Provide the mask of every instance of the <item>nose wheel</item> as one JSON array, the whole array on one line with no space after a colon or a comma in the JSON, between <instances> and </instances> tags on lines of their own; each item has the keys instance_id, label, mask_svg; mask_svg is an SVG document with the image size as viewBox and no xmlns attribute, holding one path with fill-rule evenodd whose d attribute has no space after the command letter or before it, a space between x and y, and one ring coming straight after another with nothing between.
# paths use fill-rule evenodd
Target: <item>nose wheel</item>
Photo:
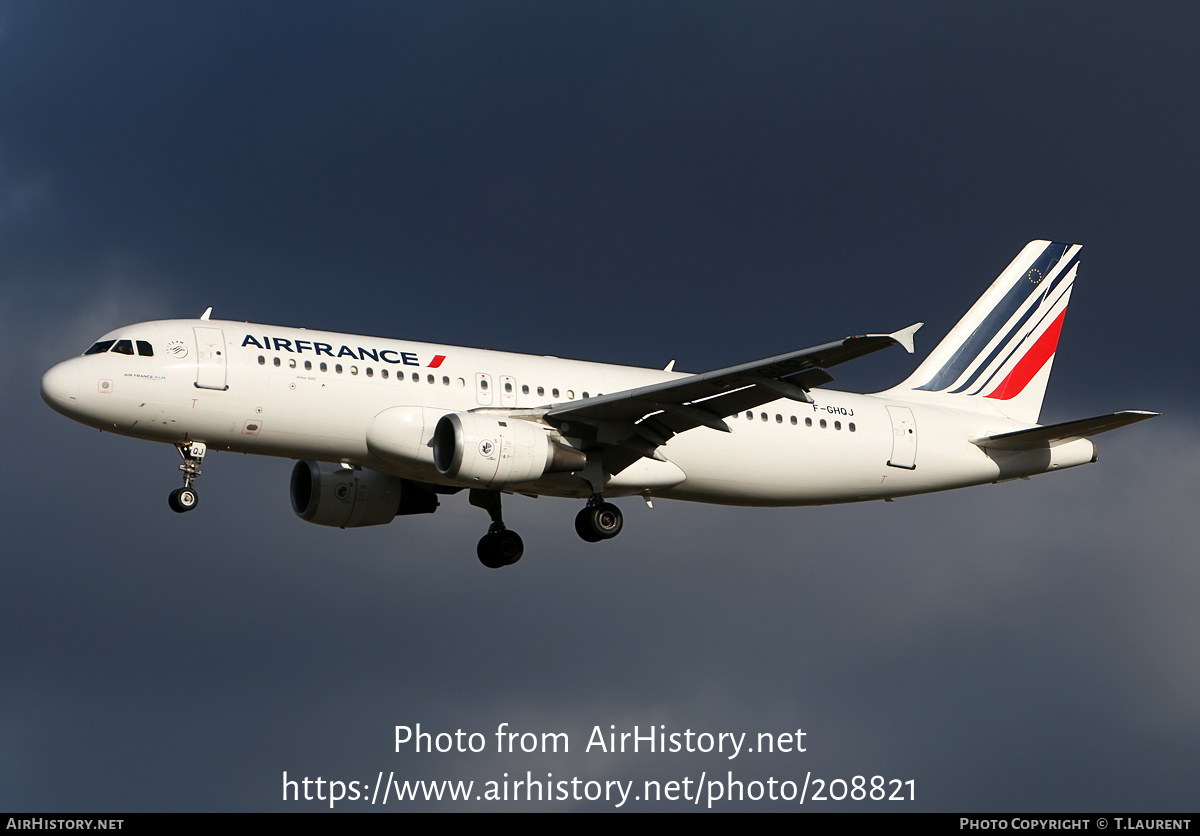
<instances>
[{"instance_id":1,"label":"nose wheel","mask_svg":"<svg viewBox=\"0 0 1200 836\"><path fill-rule=\"evenodd\" d=\"M198 495L194 489L185 487L174 490L169 496L169 504L172 510L178 513L183 513L192 510L198 503Z\"/></svg>"},{"instance_id":2,"label":"nose wheel","mask_svg":"<svg viewBox=\"0 0 1200 836\"><path fill-rule=\"evenodd\" d=\"M206 452L206 444L199 442L192 442L175 444L184 462L178 467L184 473L184 486L173 491L169 496L169 504L172 510L178 513L184 513L195 508L198 503L198 495L193 487L193 483L201 474L200 466Z\"/></svg>"},{"instance_id":3,"label":"nose wheel","mask_svg":"<svg viewBox=\"0 0 1200 836\"><path fill-rule=\"evenodd\" d=\"M618 535L623 527L623 515L619 508L611 503L600 501L594 499L583 509L578 514L575 521L575 527L578 535L587 542L598 542L612 538Z\"/></svg>"}]
</instances>

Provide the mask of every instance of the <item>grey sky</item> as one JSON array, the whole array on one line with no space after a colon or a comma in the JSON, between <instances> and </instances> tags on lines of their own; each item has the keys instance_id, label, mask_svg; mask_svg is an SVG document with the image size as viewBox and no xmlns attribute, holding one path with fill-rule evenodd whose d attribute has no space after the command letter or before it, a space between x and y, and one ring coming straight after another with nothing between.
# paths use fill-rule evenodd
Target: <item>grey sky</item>
<instances>
[{"instance_id":1,"label":"grey sky","mask_svg":"<svg viewBox=\"0 0 1200 836\"><path fill-rule=\"evenodd\" d=\"M876 775L917 780L916 810L1193 810L1200 738L1195 490L1199 454L1191 361L1197 132L1196 12L1187 4L598 4L220 4L0 2L0 367L8 472L0 493L8 536L0 579L10 598L0 617L0 810L310 810L279 802L281 775L493 779L504 773L664 781L732 769L737 778ZM1086 248L1042 418L1052 422L1130 407L1163 410L1167 416L1099 439L1099 464L1030 481L857 507L757 510L624 501L625 533L600 547L576 539L571 501L510 499L505 518L525 537L526 557L510 571L486 572L473 556L487 516L452 496L436 514L361 531L327 530L298 521L287 504L288 461L216 454L206 460L198 512L178 518L165 503L179 476L173 449L89 431L54 414L36 397L39 374L110 328L144 319L195 316L210 304L221 317L617 362L697 371L924 319L917 353L927 352L1027 240L1080 241ZM714 755L394 755L391 727L417 723L432 729L568 731L579 748L593 726L667 724L668 731L809 732L807 754L723 760ZM897 381L916 361L896 350L850 364L834 385L867 391Z\"/></svg>"}]
</instances>

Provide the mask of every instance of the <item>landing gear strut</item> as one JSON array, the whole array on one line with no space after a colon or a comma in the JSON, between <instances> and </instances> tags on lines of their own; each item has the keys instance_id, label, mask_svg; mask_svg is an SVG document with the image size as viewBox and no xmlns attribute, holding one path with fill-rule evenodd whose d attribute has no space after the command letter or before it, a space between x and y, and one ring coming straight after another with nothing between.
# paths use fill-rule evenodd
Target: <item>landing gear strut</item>
<instances>
[{"instance_id":1,"label":"landing gear strut","mask_svg":"<svg viewBox=\"0 0 1200 836\"><path fill-rule=\"evenodd\" d=\"M495 569L514 564L520 559L523 553L523 542L517 533L506 528L502 520L501 509L501 496L499 491L470 489L469 503L487 511L492 521L488 533L478 542L477 555L484 567Z\"/></svg>"},{"instance_id":2,"label":"landing gear strut","mask_svg":"<svg viewBox=\"0 0 1200 836\"><path fill-rule=\"evenodd\" d=\"M201 475L200 465L206 452L206 445L200 441L175 444L184 462L178 467L184 473L184 486L173 491L169 496L169 504L172 510L178 513L183 513L194 509L198 503L198 495L193 486L194 481Z\"/></svg>"},{"instance_id":3,"label":"landing gear strut","mask_svg":"<svg viewBox=\"0 0 1200 836\"><path fill-rule=\"evenodd\" d=\"M597 542L613 538L619 534L623 527L623 515L619 508L613 504L604 501L597 495L590 500L585 508L580 511L575 520L575 527L579 537L588 542Z\"/></svg>"}]
</instances>

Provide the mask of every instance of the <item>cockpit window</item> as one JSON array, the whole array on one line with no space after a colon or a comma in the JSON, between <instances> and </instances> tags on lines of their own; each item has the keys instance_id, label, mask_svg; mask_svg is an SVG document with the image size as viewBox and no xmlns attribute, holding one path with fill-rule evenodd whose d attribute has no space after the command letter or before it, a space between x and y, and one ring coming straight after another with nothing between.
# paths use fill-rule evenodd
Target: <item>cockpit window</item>
<instances>
[{"instance_id":1,"label":"cockpit window","mask_svg":"<svg viewBox=\"0 0 1200 836\"><path fill-rule=\"evenodd\" d=\"M115 342L115 340L104 340L96 343L87 350L84 354L85 356L107 352Z\"/></svg>"},{"instance_id":2,"label":"cockpit window","mask_svg":"<svg viewBox=\"0 0 1200 836\"><path fill-rule=\"evenodd\" d=\"M146 356L150 357L154 356L153 348L149 342L142 340L137 340L136 342L137 352L139 356Z\"/></svg>"},{"instance_id":3,"label":"cockpit window","mask_svg":"<svg viewBox=\"0 0 1200 836\"><path fill-rule=\"evenodd\" d=\"M134 353L133 345L131 340L126 339L117 341L111 350L114 353L118 353L128 355L133 355Z\"/></svg>"}]
</instances>

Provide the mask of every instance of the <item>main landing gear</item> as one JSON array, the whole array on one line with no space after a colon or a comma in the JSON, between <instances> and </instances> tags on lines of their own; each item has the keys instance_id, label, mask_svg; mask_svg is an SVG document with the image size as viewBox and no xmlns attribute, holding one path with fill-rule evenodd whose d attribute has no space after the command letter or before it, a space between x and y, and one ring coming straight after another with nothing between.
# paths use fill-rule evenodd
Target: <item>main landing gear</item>
<instances>
[{"instance_id":1,"label":"main landing gear","mask_svg":"<svg viewBox=\"0 0 1200 836\"><path fill-rule=\"evenodd\" d=\"M479 542L477 548L478 558L485 567L495 569L514 564L523 556L523 541L517 533L506 528L503 522L501 512L501 495L499 491L476 489L470 489L469 503L487 511L492 521L488 532Z\"/></svg>"},{"instance_id":2,"label":"main landing gear","mask_svg":"<svg viewBox=\"0 0 1200 836\"><path fill-rule=\"evenodd\" d=\"M184 473L184 486L173 491L169 496L169 504L172 510L178 513L183 513L194 509L198 503L198 494L192 486L194 482L201 474L200 466L206 452L206 445L200 441L175 444L184 462L178 467Z\"/></svg>"},{"instance_id":3,"label":"main landing gear","mask_svg":"<svg viewBox=\"0 0 1200 836\"><path fill-rule=\"evenodd\" d=\"M523 542L517 533L506 528L501 516L501 493L495 490L471 489L469 503L487 511L491 519L489 531L478 543L477 554L482 564L492 570L515 564L523 554ZM623 527L623 515L618 507L596 494L576 517L575 528L580 537L588 543L611 539L619 534Z\"/></svg>"},{"instance_id":4,"label":"main landing gear","mask_svg":"<svg viewBox=\"0 0 1200 836\"><path fill-rule=\"evenodd\" d=\"M578 535L587 542L597 542L613 538L619 534L623 527L623 516L619 508L611 503L603 501L598 494L590 500L585 508L580 511L575 520L575 528Z\"/></svg>"}]
</instances>

